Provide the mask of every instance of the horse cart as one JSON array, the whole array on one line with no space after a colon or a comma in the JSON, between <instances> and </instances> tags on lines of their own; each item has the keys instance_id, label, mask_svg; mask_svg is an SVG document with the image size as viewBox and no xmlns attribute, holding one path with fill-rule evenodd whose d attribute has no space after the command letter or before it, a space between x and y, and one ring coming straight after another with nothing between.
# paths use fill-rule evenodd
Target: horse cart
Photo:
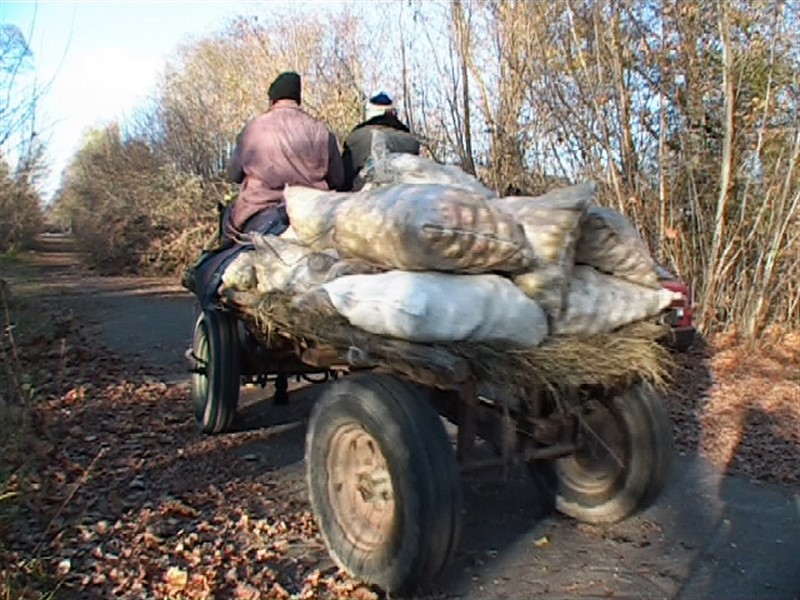
<instances>
[{"instance_id":1,"label":"horse cart","mask_svg":"<svg viewBox=\"0 0 800 600\"><path fill-rule=\"evenodd\" d=\"M309 319L278 301L267 307L255 296L237 291L222 292L218 306L199 312L191 350L193 403L201 431L213 434L229 430L235 421L241 383L276 384L278 396L285 392L286 379L300 376L325 383L313 408L307 432L305 454L308 490L313 511L332 559L349 574L395 593L411 593L440 574L458 544L461 515L460 467L474 462L477 437L496 450L497 465L521 460L559 512L588 523L607 523L622 520L655 500L666 482L672 454L672 430L659 387L669 352L664 347L672 333L692 330L688 305L672 305L657 320L605 335L544 344L534 352L501 351L472 344L419 344L375 336L353 328L339 316L323 309ZM458 426L455 441L447 434L442 417Z\"/></svg>"}]
</instances>

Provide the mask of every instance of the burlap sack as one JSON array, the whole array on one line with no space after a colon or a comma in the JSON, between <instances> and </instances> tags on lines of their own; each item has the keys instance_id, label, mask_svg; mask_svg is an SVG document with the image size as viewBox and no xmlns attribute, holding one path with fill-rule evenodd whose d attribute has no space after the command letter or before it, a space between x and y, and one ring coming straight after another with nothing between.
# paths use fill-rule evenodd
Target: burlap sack
<instances>
[{"instance_id":1,"label":"burlap sack","mask_svg":"<svg viewBox=\"0 0 800 600\"><path fill-rule=\"evenodd\" d=\"M647 246L636 230L624 215L611 208L594 206L589 209L581 227L581 234L576 246L575 262L592 266L602 271L641 285L656 289L660 287L657 272L657 265L650 255Z\"/></svg>"},{"instance_id":2,"label":"burlap sack","mask_svg":"<svg viewBox=\"0 0 800 600\"><path fill-rule=\"evenodd\" d=\"M560 318L556 319L553 324L553 333L561 335L593 334L611 331L623 325L656 316L681 295L661 287L657 290L646 287L603 273L589 266L577 265L573 270L565 309Z\"/></svg>"},{"instance_id":3,"label":"burlap sack","mask_svg":"<svg viewBox=\"0 0 800 600\"><path fill-rule=\"evenodd\" d=\"M331 266L326 276L326 282L343 276L361 274L373 274L382 272L381 268L359 259L341 259Z\"/></svg>"},{"instance_id":4,"label":"burlap sack","mask_svg":"<svg viewBox=\"0 0 800 600\"><path fill-rule=\"evenodd\" d=\"M223 286L228 289L266 294L281 292L291 294L299 294L327 281L333 268L339 261L338 255L333 251L316 252L307 246L280 236L255 234L249 234L254 249L239 254L224 271L222 278Z\"/></svg>"},{"instance_id":5,"label":"burlap sack","mask_svg":"<svg viewBox=\"0 0 800 600\"><path fill-rule=\"evenodd\" d=\"M560 315L564 305L568 281L568 270L556 264L548 264L537 268L533 271L515 276L513 280L514 284L530 298L536 300L549 315L555 318Z\"/></svg>"},{"instance_id":6,"label":"burlap sack","mask_svg":"<svg viewBox=\"0 0 800 600\"><path fill-rule=\"evenodd\" d=\"M373 334L426 343L465 341L492 343L508 343L518 346L538 346L548 333L547 317L537 303L526 296L507 279L497 275L462 275L397 271L391 271L386 273L340 277L322 286L337 311L353 325Z\"/></svg>"},{"instance_id":7,"label":"burlap sack","mask_svg":"<svg viewBox=\"0 0 800 600\"><path fill-rule=\"evenodd\" d=\"M281 238L292 241L299 242L299 239L291 225L289 225L286 230L282 233L280 235Z\"/></svg>"},{"instance_id":8,"label":"burlap sack","mask_svg":"<svg viewBox=\"0 0 800 600\"><path fill-rule=\"evenodd\" d=\"M389 153L383 157L378 156L366 164L360 175L366 183L373 185L392 185L404 183L422 183L441 184L456 187L467 190L485 198L495 197L496 194L471 175L454 165L443 165L426 158L411 154Z\"/></svg>"},{"instance_id":9,"label":"burlap sack","mask_svg":"<svg viewBox=\"0 0 800 600\"><path fill-rule=\"evenodd\" d=\"M514 273L527 270L534 262L522 228L513 218L482 197L459 188L433 184L402 184L353 193L326 192L304 187L288 186L284 192L288 213L294 230L301 241L315 248L334 248L345 257L362 259L382 268L418 271L441 271L465 273L499 272Z\"/></svg>"},{"instance_id":10,"label":"burlap sack","mask_svg":"<svg viewBox=\"0 0 800 600\"><path fill-rule=\"evenodd\" d=\"M347 138L346 142L349 147L356 166L361 166L353 182L352 191L358 191L365 187L373 187L377 185L370 182L366 176L375 162L384 159L392 153L403 153L418 155L420 150L420 142L415 136L408 132L380 126L367 126L353 131Z\"/></svg>"},{"instance_id":11,"label":"burlap sack","mask_svg":"<svg viewBox=\"0 0 800 600\"><path fill-rule=\"evenodd\" d=\"M223 272L221 280L223 288L239 291L251 291L255 289L256 285L256 277L253 265L252 251L242 251L229 263Z\"/></svg>"},{"instance_id":12,"label":"burlap sack","mask_svg":"<svg viewBox=\"0 0 800 600\"><path fill-rule=\"evenodd\" d=\"M562 310L572 268L574 263L575 245L581 230L580 224L595 194L595 184L587 183L555 190L538 197L507 197L491 201L522 225L527 240L534 253L535 261L533 268L527 273L517 275L514 279L515 284L530 297L536 300L552 317L558 317Z\"/></svg>"}]
</instances>

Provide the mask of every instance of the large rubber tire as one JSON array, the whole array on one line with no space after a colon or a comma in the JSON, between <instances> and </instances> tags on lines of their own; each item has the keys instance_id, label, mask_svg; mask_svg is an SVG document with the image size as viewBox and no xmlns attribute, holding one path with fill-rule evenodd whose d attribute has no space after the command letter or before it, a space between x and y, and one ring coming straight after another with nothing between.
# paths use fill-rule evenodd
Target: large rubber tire
<instances>
[{"instance_id":1,"label":"large rubber tire","mask_svg":"<svg viewBox=\"0 0 800 600\"><path fill-rule=\"evenodd\" d=\"M197 363L191 386L195 417L201 430L205 433L214 434L229 431L235 420L239 396L241 377L241 353L237 321L230 313L213 310L204 310L198 316L195 324L193 340L193 352Z\"/></svg>"},{"instance_id":2,"label":"large rubber tire","mask_svg":"<svg viewBox=\"0 0 800 600\"><path fill-rule=\"evenodd\" d=\"M531 463L531 472L540 489L550 491L555 496L555 507L559 512L584 522L598 524L617 522L646 507L658 496L668 479L673 453L673 441L671 423L666 409L658 393L649 385L638 383L621 394L588 401L579 422L583 443L574 454L548 463L538 462Z\"/></svg>"},{"instance_id":3,"label":"large rubber tire","mask_svg":"<svg viewBox=\"0 0 800 600\"><path fill-rule=\"evenodd\" d=\"M313 409L306 442L307 482L313 511L331 556L338 566L356 578L379 586L392 593L404 595L431 581L445 568L457 544L461 519L461 493L458 468L452 446L439 417L430 404L428 391L390 376L366 374L348 376L331 384Z\"/></svg>"}]
</instances>

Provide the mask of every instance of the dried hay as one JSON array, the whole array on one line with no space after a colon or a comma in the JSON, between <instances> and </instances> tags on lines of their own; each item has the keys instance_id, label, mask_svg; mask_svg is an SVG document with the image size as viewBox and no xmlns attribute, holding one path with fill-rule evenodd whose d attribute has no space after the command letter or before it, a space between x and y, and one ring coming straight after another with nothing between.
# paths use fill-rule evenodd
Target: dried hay
<instances>
[{"instance_id":1,"label":"dried hay","mask_svg":"<svg viewBox=\"0 0 800 600\"><path fill-rule=\"evenodd\" d=\"M276 294L258 297L250 306L239 306L239 312L260 330L267 340L291 338L298 349L319 346L335 347L342 357L357 366L381 366L401 373L422 383L451 388L471 376L481 381L500 382L529 390L545 388L554 393L565 392L587 386L613 390L628 386L639 379L660 387L668 382L672 359L668 350L658 341L668 334L668 328L651 322L637 322L612 332L587 336L552 336L539 347L523 349L462 342L449 344L417 344L373 335L352 326L335 310L324 292L320 290L295 298Z\"/></svg>"},{"instance_id":2,"label":"dried hay","mask_svg":"<svg viewBox=\"0 0 800 600\"><path fill-rule=\"evenodd\" d=\"M668 382L672 358L668 350L658 341L667 333L664 326L649 322L636 322L612 332L585 336L553 336L539 347L520 349L499 349L481 345L468 348L454 346L453 351L468 358L478 380L499 381L528 389L542 386L556 393L580 388L584 386L595 386L610 390L626 387L638 380L646 381L658 387L664 386Z\"/></svg>"}]
</instances>

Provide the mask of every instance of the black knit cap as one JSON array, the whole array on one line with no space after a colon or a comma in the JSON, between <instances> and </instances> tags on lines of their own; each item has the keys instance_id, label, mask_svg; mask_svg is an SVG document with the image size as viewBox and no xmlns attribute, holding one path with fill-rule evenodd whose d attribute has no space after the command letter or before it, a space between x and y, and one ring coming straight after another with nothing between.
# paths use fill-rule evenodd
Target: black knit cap
<instances>
[{"instance_id":1,"label":"black knit cap","mask_svg":"<svg viewBox=\"0 0 800 600\"><path fill-rule=\"evenodd\" d=\"M295 72L283 72L276 78L270 86L268 93L269 99L273 103L281 99L291 99L295 101L299 104L301 103L301 77Z\"/></svg>"}]
</instances>

